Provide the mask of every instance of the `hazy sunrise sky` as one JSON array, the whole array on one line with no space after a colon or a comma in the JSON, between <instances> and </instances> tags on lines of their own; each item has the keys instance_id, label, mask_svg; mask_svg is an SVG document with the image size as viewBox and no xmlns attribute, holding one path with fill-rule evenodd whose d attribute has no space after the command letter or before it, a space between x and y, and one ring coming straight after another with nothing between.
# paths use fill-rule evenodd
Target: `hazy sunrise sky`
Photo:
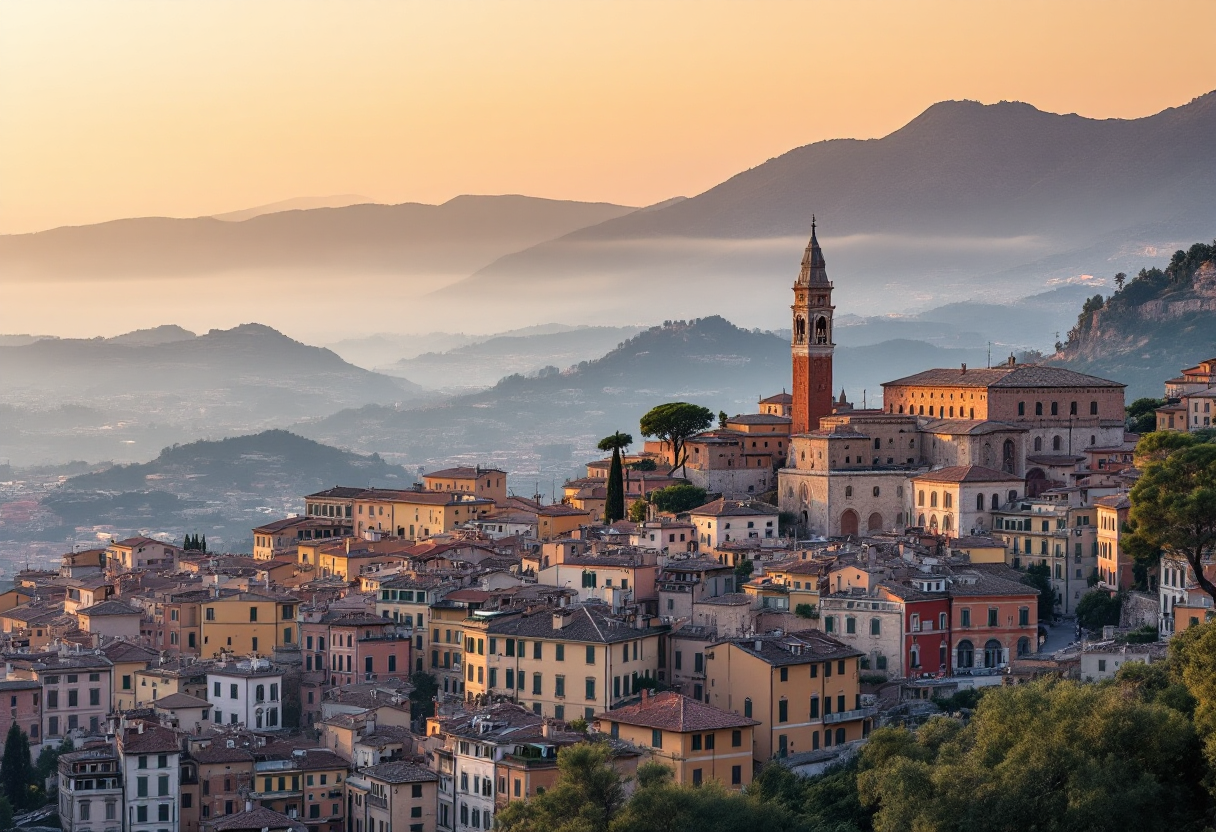
<instances>
[{"instance_id":1,"label":"hazy sunrise sky","mask_svg":"<svg viewBox=\"0 0 1216 832\"><path fill-rule=\"evenodd\" d=\"M1214 1L1172 2L747 2L449 0L445 2L119 1L0 1L0 234L144 215L192 216L234 210L293 197L357 193L381 202L440 202L462 193L509 193L640 205L704 190L731 175L802 144L826 138L882 136L940 99L1024 100L1042 109L1101 118L1144 116L1216 89L1216 66L1205 43L1216 25Z\"/></svg>"}]
</instances>

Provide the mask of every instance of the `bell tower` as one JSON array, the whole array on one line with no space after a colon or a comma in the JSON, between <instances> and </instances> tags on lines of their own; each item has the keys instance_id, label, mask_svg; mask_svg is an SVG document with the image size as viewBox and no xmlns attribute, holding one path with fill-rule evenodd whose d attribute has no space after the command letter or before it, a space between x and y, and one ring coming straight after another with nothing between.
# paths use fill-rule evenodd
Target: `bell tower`
<instances>
[{"instance_id":1,"label":"bell tower","mask_svg":"<svg viewBox=\"0 0 1216 832\"><path fill-rule=\"evenodd\" d=\"M831 300L832 284L827 278L824 258L815 234L816 224L813 216L811 236L803 257L799 275L793 287L794 295L792 330L792 434L799 434L819 429L819 419L833 412L832 388L833 384L832 367L834 346L832 335L834 305Z\"/></svg>"}]
</instances>

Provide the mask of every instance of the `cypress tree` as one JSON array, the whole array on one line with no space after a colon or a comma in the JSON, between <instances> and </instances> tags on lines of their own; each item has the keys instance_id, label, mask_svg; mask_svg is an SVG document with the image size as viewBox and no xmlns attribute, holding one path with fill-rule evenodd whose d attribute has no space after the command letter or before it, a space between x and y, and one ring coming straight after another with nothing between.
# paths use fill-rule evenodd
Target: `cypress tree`
<instances>
[{"instance_id":1,"label":"cypress tree","mask_svg":"<svg viewBox=\"0 0 1216 832\"><path fill-rule=\"evenodd\" d=\"M5 740L3 756L0 760L0 786L13 810L17 812L25 811L30 801L30 785L34 782L28 737L15 722L10 728Z\"/></svg>"},{"instance_id":2,"label":"cypress tree","mask_svg":"<svg viewBox=\"0 0 1216 832\"><path fill-rule=\"evenodd\" d=\"M208 552L207 551L207 547L206 538L203 534L201 541L198 546L198 550L204 553Z\"/></svg>"},{"instance_id":3,"label":"cypress tree","mask_svg":"<svg viewBox=\"0 0 1216 832\"><path fill-rule=\"evenodd\" d=\"M610 524L625 517L626 508L625 503L623 467L620 450L633 442L631 435L618 432L601 440L597 447L601 450L612 450L612 456L607 483L604 522Z\"/></svg>"}]
</instances>

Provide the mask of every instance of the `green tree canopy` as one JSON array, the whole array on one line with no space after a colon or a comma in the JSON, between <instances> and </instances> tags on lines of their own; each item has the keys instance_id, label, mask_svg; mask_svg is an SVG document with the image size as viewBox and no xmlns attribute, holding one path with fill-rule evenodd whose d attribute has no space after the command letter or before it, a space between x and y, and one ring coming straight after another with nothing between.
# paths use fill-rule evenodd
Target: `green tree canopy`
<instances>
[{"instance_id":1,"label":"green tree canopy","mask_svg":"<svg viewBox=\"0 0 1216 832\"><path fill-rule=\"evenodd\" d=\"M497 828L506 832L607 832L612 821L625 803L625 789L622 777L612 766L611 750L607 743L579 743L560 750L558 754L558 780L554 787L528 801L513 801L497 814Z\"/></svg>"},{"instance_id":2,"label":"green tree canopy","mask_svg":"<svg viewBox=\"0 0 1216 832\"><path fill-rule=\"evenodd\" d=\"M33 807L35 800L32 788L35 782L35 773L32 765L29 739L23 730L14 721L6 735L3 756L0 760L0 786L13 811L21 812Z\"/></svg>"},{"instance_id":3,"label":"green tree canopy","mask_svg":"<svg viewBox=\"0 0 1216 832\"><path fill-rule=\"evenodd\" d=\"M1047 680L995 689L981 699L969 724L937 716L914 734L898 727L875 730L861 755L858 783L861 804L873 810L874 832L993 830L997 832L1148 829L1157 831L1191 827L1200 795L1196 773L1202 768L1194 731L1185 715L1169 707L1126 696L1115 686Z\"/></svg>"},{"instance_id":4,"label":"green tree canopy","mask_svg":"<svg viewBox=\"0 0 1216 832\"><path fill-rule=\"evenodd\" d=\"M1051 581L1050 568L1044 563L1030 565L1021 581L1038 589L1038 618L1040 622L1050 621L1054 615L1055 599L1056 594Z\"/></svg>"},{"instance_id":5,"label":"green tree canopy","mask_svg":"<svg viewBox=\"0 0 1216 832\"><path fill-rule=\"evenodd\" d=\"M1120 618L1123 597L1118 594L1112 595L1109 591L1100 589L1093 589L1084 594L1076 605L1075 612L1078 625L1092 632L1100 631L1105 625L1118 625Z\"/></svg>"},{"instance_id":6,"label":"green tree canopy","mask_svg":"<svg viewBox=\"0 0 1216 832\"><path fill-rule=\"evenodd\" d=\"M705 489L689 484L678 483L653 491L649 496L650 502L660 511L672 513L678 513L685 512L705 504L707 500L708 495Z\"/></svg>"},{"instance_id":7,"label":"green tree canopy","mask_svg":"<svg viewBox=\"0 0 1216 832\"><path fill-rule=\"evenodd\" d=\"M656 406L642 416L639 424L642 435L649 438L657 438L666 443L671 448L673 464L672 470L683 469L686 459L685 443L688 438L712 426L715 416L708 408L683 402L674 402Z\"/></svg>"},{"instance_id":8,"label":"green tree canopy","mask_svg":"<svg viewBox=\"0 0 1216 832\"><path fill-rule=\"evenodd\" d=\"M1216 586L1205 572L1205 559L1216 551L1216 443L1194 435L1170 431L1149 434L1137 445L1137 457L1146 461L1142 474L1130 493L1129 533L1124 540L1125 549L1139 562L1152 562L1162 552L1185 558L1201 588L1216 600Z\"/></svg>"},{"instance_id":9,"label":"green tree canopy","mask_svg":"<svg viewBox=\"0 0 1216 832\"><path fill-rule=\"evenodd\" d=\"M1156 428L1156 409L1162 406L1166 403L1164 399L1160 399L1148 397L1143 397L1135 400L1126 407L1126 411L1130 429L1134 432L1141 434L1152 433Z\"/></svg>"},{"instance_id":10,"label":"green tree canopy","mask_svg":"<svg viewBox=\"0 0 1216 832\"><path fill-rule=\"evenodd\" d=\"M411 715L414 719L418 719L433 715L433 699L437 696L439 688L438 682L435 677L428 673L421 671L417 671L410 675L410 682L413 688L409 695L411 706Z\"/></svg>"}]
</instances>

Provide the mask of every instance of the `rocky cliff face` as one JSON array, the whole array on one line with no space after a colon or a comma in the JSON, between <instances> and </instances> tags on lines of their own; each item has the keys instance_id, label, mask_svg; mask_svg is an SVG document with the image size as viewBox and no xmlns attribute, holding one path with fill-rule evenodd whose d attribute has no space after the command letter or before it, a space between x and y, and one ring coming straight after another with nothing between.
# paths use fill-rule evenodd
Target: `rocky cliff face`
<instances>
[{"instance_id":1,"label":"rocky cliff face","mask_svg":"<svg viewBox=\"0 0 1216 832\"><path fill-rule=\"evenodd\" d=\"M1176 254L1168 269L1143 271L1121 290L1103 301L1098 309L1082 314L1067 343L1053 356L1053 361L1076 369L1125 382L1129 385L1129 398L1161 395L1161 382L1177 373L1179 369L1216 354L1216 259L1206 259L1188 268Z\"/></svg>"}]
</instances>

